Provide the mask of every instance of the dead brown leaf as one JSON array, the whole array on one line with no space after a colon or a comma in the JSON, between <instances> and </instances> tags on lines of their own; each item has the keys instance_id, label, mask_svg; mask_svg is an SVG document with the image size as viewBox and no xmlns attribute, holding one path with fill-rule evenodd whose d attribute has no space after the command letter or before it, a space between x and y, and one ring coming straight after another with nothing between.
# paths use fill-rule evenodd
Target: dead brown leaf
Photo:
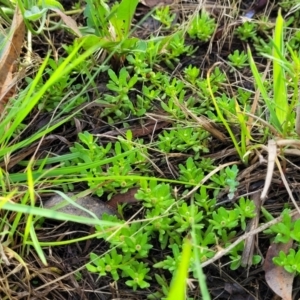
<instances>
[{"instance_id":1,"label":"dead brown leaf","mask_svg":"<svg viewBox=\"0 0 300 300\"><path fill-rule=\"evenodd\" d=\"M5 105L10 97L12 97L15 92L15 84L17 80L17 75L16 73L17 67L16 63L19 57L23 43L25 32L25 27L22 15L20 9L16 5L14 16L10 30L7 38L6 39L6 43L1 52L0 61L0 113L2 113Z\"/></svg>"},{"instance_id":2,"label":"dead brown leaf","mask_svg":"<svg viewBox=\"0 0 300 300\"><path fill-rule=\"evenodd\" d=\"M72 30L75 32L78 37L82 37L82 35L79 29L75 20L65 14L60 10L55 8L51 8L51 10L55 11L61 18L64 23Z\"/></svg>"},{"instance_id":3,"label":"dead brown leaf","mask_svg":"<svg viewBox=\"0 0 300 300\"><path fill-rule=\"evenodd\" d=\"M278 255L281 250L287 253L290 248L291 248L293 244L293 240L290 240L287 244L280 243L276 243L271 244L267 252L264 263L263 268L265 272L265 277L267 283L272 290L284 300L292 300L292 288L295 275L286 271L283 267L275 265L272 260L272 258Z\"/></svg>"},{"instance_id":4,"label":"dead brown leaf","mask_svg":"<svg viewBox=\"0 0 300 300\"><path fill-rule=\"evenodd\" d=\"M131 188L133 189L129 189L126 193L121 194L117 194L112 197L106 204L115 209L117 209L118 204L125 203L136 203L139 201L133 196L137 193L138 189L139 188Z\"/></svg>"}]
</instances>

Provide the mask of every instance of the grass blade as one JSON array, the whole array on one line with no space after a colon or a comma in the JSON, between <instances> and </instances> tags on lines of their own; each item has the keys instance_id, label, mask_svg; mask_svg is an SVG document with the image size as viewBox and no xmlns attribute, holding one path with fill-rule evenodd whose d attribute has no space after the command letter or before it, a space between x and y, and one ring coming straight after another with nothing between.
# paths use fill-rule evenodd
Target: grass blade
<instances>
[{"instance_id":1,"label":"grass blade","mask_svg":"<svg viewBox=\"0 0 300 300\"><path fill-rule=\"evenodd\" d=\"M258 89L259 89L264 101L268 108L270 115L270 121L271 125L275 127L281 134L282 131L282 127L280 122L276 114L275 105L275 104L269 97L266 89L263 83L262 77L259 73L255 63L249 46L248 47L248 51L249 63Z\"/></svg>"},{"instance_id":2,"label":"grass blade","mask_svg":"<svg viewBox=\"0 0 300 300\"><path fill-rule=\"evenodd\" d=\"M183 246L182 257L179 267L177 270L171 286L170 292L167 298L167 300L183 300L187 298L185 297L186 291L186 285L191 254L192 245L190 240L187 238L184 242Z\"/></svg>"},{"instance_id":3,"label":"grass blade","mask_svg":"<svg viewBox=\"0 0 300 300\"><path fill-rule=\"evenodd\" d=\"M276 115L280 124L283 125L283 123L287 121L286 119L288 110L288 103L286 87L285 72L284 68L281 61L282 57L284 57L283 32L283 25L284 21L281 15L281 12L279 11L276 21L275 31L274 36L273 54L274 58L273 63L273 73L274 81L273 85L274 99L276 105L275 107Z\"/></svg>"}]
</instances>

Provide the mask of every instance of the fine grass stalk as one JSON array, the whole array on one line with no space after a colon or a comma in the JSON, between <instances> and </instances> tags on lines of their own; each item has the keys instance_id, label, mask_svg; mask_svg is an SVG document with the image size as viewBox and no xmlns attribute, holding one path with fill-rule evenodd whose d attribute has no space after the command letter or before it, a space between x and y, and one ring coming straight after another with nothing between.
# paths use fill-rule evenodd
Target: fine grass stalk
<instances>
[{"instance_id":1,"label":"fine grass stalk","mask_svg":"<svg viewBox=\"0 0 300 300\"><path fill-rule=\"evenodd\" d=\"M244 156L246 152L246 149L242 149L237 140L235 136L235 135L230 127L228 122L224 116L217 102L212 90L210 76L211 68L208 72L207 77L207 83L209 92L216 110L218 116L220 120L221 120L229 134L231 139L238 154L241 160L247 163ZM246 136L242 135L241 138L246 140ZM245 145L244 141L241 145ZM242 120L241 118L240 116L240 120ZM247 125L245 124L244 124L245 126Z\"/></svg>"},{"instance_id":2,"label":"fine grass stalk","mask_svg":"<svg viewBox=\"0 0 300 300\"><path fill-rule=\"evenodd\" d=\"M192 244L189 238L186 238L183 244L182 257L181 261L173 279L170 290L167 300L185 300L186 298L186 291L187 279L190 261L192 246Z\"/></svg>"},{"instance_id":3,"label":"fine grass stalk","mask_svg":"<svg viewBox=\"0 0 300 300\"><path fill-rule=\"evenodd\" d=\"M282 58L285 57L285 53L283 41L283 27L284 21L281 15L281 12L279 11L276 21L274 36L273 41L274 39L273 54L274 58L273 63L273 91L275 106L275 112L279 122L281 126L285 123L287 123L288 103L286 84L286 80L285 71L282 65Z\"/></svg>"}]
</instances>

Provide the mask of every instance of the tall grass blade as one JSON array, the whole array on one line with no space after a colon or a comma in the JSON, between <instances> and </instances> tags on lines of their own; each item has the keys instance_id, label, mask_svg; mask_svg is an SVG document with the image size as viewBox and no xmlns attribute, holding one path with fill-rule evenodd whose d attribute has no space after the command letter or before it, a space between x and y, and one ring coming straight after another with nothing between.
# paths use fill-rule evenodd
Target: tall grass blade
<instances>
[{"instance_id":1,"label":"tall grass blade","mask_svg":"<svg viewBox=\"0 0 300 300\"><path fill-rule=\"evenodd\" d=\"M230 136L230 137L239 156L242 161L244 161L244 154L246 153L243 153L241 148L239 145L239 143L236 138L235 135L229 125L220 108L217 102L212 90L210 76L210 71L212 70L209 70L207 74L207 81L208 89L212 99L214 105L218 116L220 120L221 120Z\"/></svg>"},{"instance_id":2,"label":"tall grass blade","mask_svg":"<svg viewBox=\"0 0 300 300\"><path fill-rule=\"evenodd\" d=\"M284 57L283 31L284 21L279 10L278 16L277 16L275 29L273 41L274 41L273 48L273 54L274 58L273 63L273 73L274 81L273 85L274 99L276 105L275 108L277 118L282 126L286 121L287 123L288 103L286 85L286 80L285 71L283 66L282 57Z\"/></svg>"},{"instance_id":3,"label":"tall grass blade","mask_svg":"<svg viewBox=\"0 0 300 300\"><path fill-rule=\"evenodd\" d=\"M263 83L262 77L259 73L255 63L249 46L248 47L248 55L250 67L255 80L256 85L260 92L266 105L267 105L270 116L270 121L271 125L275 127L281 134L282 132L282 127L280 122L276 114L275 105L274 101L271 100Z\"/></svg>"},{"instance_id":4,"label":"tall grass blade","mask_svg":"<svg viewBox=\"0 0 300 300\"><path fill-rule=\"evenodd\" d=\"M181 261L179 267L176 272L173 280L167 300L185 300L186 298L185 293L186 295L186 287L188 272L190 261L192 245L190 239L186 238L184 242Z\"/></svg>"}]
</instances>

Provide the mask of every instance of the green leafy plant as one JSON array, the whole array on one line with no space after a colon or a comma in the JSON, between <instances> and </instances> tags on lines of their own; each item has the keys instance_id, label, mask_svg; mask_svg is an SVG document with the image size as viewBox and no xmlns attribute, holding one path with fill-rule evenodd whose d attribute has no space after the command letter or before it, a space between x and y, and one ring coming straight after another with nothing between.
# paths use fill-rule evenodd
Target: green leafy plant
<instances>
[{"instance_id":1,"label":"green leafy plant","mask_svg":"<svg viewBox=\"0 0 300 300\"><path fill-rule=\"evenodd\" d=\"M200 78L196 81L196 85L199 90L198 95L202 100L203 98L206 100L211 97L210 96L210 88L213 93L215 93L221 90L222 85L226 80L226 76L223 72L219 67L216 67L212 72L210 75L210 79L212 83L209 87L209 85L207 81L202 78ZM208 114L212 109L212 108L207 111Z\"/></svg>"},{"instance_id":2,"label":"green leafy plant","mask_svg":"<svg viewBox=\"0 0 300 300\"><path fill-rule=\"evenodd\" d=\"M169 51L162 51L162 56L163 60L171 70L175 69L174 63L172 62L179 63L180 59L178 58L182 55L185 54L189 56L193 54L197 49L192 46L188 45L186 45L183 32L179 31L174 34L170 36L170 38L166 41L167 43L165 47L163 42L161 42L161 50L164 47Z\"/></svg>"},{"instance_id":3,"label":"green leafy plant","mask_svg":"<svg viewBox=\"0 0 300 300\"><path fill-rule=\"evenodd\" d=\"M279 256L273 258L273 261L276 265L281 266L288 272L291 273L300 273L300 250L296 251L293 249L289 249L289 251L287 254L282 251L280 251Z\"/></svg>"},{"instance_id":4,"label":"green leafy plant","mask_svg":"<svg viewBox=\"0 0 300 300\"><path fill-rule=\"evenodd\" d=\"M292 240L297 243L296 249L289 249L289 253L285 253L282 251L280 251L278 256L273 257L273 261L276 265L281 266L288 272L293 273L299 273L300 269L299 260L300 252L298 244L300 241L300 235L299 231L300 227L300 219L293 221L290 215L290 211L286 208L282 213L282 221L272 226L268 229L265 232L271 235L275 234L274 243L287 243Z\"/></svg>"},{"instance_id":5,"label":"green leafy plant","mask_svg":"<svg viewBox=\"0 0 300 300\"><path fill-rule=\"evenodd\" d=\"M228 198L231 199L234 197L234 194L237 189L237 187L239 184L236 179L236 178L238 174L238 169L236 165L235 165L231 167L232 168L228 167L224 170L220 170L222 171L220 173L213 176L212 176L211 180L216 183L217 183L217 186L221 187L228 187L229 189Z\"/></svg>"},{"instance_id":6,"label":"green leafy plant","mask_svg":"<svg viewBox=\"0 0 300 300\"><path fill-rule=\"evenodd\" d=\"M164 25L167 29L171 27L172 24L175 19L176 15L175 13L171 14L170 11L170 6L168 5L164 6L163 6L155 8L154 15L153 13L153 18L157 20Z\"/></svg>"},{"instance_id":7,"label":"green leafy plant","mask_svg":"<svg viewBox=\"0 0 300 300\"><path fill-rule=\"evenodd\" d=\"M146 80L148 75L152 70L153 69L149 66L148 59L148 54L144 51L143 52L141 48L141 51L136 51L132 54L128 55L126 58L132 67L133 70L136 75L140 75L142 76L144 80ZM145 51L147 49L147 45L146 44L144 49Z\"/></svg>"},{"instance_id":8,"label":"green leafy plant","mask_svg":"<svg viewBox=\"0 0 300 300\"><path fill-rule=\"evenodd\" d=\"M41 187L44 178L48 178L47 188L60 185L56 181L58 177L66 179L68 172L73 172L71 168L64 168L63 165L66 159L62 156L54 158L51 163L51 158L46 157L38 161L33 159L23 162L25 167L24 169L21 164L17 169L21 171L15 173L8 169L0 169L2 194L1 205L1 209L5 211L1 227L2 232L9 232L9 238L13 237L21 236L22 243L20 253L11 251L21 264L23 259L22 259L32 246L42 262L46 264L46 259L42 248L43 244L38 239L36 231L36 227L41 224L40 219L42 217L93 224L102 223L94 218L78 217L59 212L53 214L52 210L36 207L36 195L43 193L46 188L45 186ZM75 114L74 112L70 113L66 116L62 117L61 112L56 115L45 125L35 130L24 135L24 130L27 126L27 120L37 106L43 101L43 97L55 86L72 74L75 68L92 55L98 49L98 45L95 45L87 51L83 51L78 57L77 53L82 49L82 44L79 44L74 47L72 52L52 70L45 81L47 67L52 67L49 59L50 53L46 56L37 73L27 86L16 95L10 99L1 117L1 124L0 129L1 135L0 142L1 146L0 155L1 162L7 161L7 157L14 152L22 151L44 138L62 125L71 121ZM45 166L55 162L56 159L56 164L61 163L60 167L55 170L45 170ZM69 98L70 104L75 102L84 94L84 89L75 96ZM26 192L18 192L20 185L26 186ZM14 215L13 221L3 221L7 218L10 218L11 213ZM6 246L13 246L13 239ZM9 224L5 230L2 226L6 226ZM79 165L76 170L80 170ZM43 81L43 85L39 84Z\"/></svg>"},{"instance_id":9,"label":"green leafy plant","mask_svg":"<svg viewBox=\"0 0 300 300\"><path fill-rule=\"evenodd\" d=\"M272 226L267 230L266 229L266 233L272 234L276 234L274 241L276 243L282 242L283 243L287 243L291 238L291 233L293 229L294 225L294 221L293 223L290 216L288 210L284 210L282 214L283 219L282 222L279 223Z\"/></svg>"},{"instance_id":10,"label":"green leafy plant","mask_svg":"<svg viewBox=\"0 0 300 300\"><path fill-rule=\"evenodd\" d=\"M114 249L102 257L99 257L95 254L91 253L90 256L92 263L87 264L87 268L90 272L99 274L100 276L104 276L108 273L110 273L114 280L118 280L120 277L120 271L123 278L129 277L130 279L126 281L126 284L134 290L138 288L146 288L150 286L149 282L144 281L151 278L147 274L151 269L147 268L147 264L137 262L131 259L129 254L125 255L121 255L117 253L118 252Z\"/></svg>"},{"instance_id":11,"label":"green leafy plant","mask_svg":"<svg viewBox=\"0 0 300 300\"><path fill-rule=\"evenodd\" d=\"M204 177L205 176L204 174L205 168L203 171L203 168L199 167L199 163L195 162L194 161L192 157L189 157L186 162L186 165L180 164L179 165L179 170L180 174L179 179L183 181L191 183L192 185L195 184L199 183Z\"/></svg>"},{"instance_id":12,"label":"green leafy plant","mask_svg":"<svg viewBox=\"0 0 300 300\"><path fill-rule=\"evenodd\" d=\"M239 214L237 210L227 210L223 207L221 207L217 209L219 210L213 212L212 214L212 218L209 222L213 225L213 229L217 231L219 235L222 235L222 231L227 229L231 229L235 228L238 224L238 218Z\"/></svg>"},{"instance_id":13,"label":"green leafy plant","mask_svg":"<svg viewBox=\"0 0 300 300\"><path fill-rule=\"evenodd\" d=\"M280 2L280 6L285 10L289 10L293 8L291 7L296 7L299 3L298 4L298 0L293 0L289 1L282 1Z\"/></svg>"},{"instance_id":14,"label":"green leafy plant","mask_svg":"<svg viewBox=\"0 0 300 300\"><path fill-rule=\"evenodd\" d=\"M243 41L246 41L250 39L255 39L257 35L257 25L253 22L244 22L235 30L235 34Z\"/></svg>"},{"instance_id":15,"label":"green leafy plant","mask_svg":"<svg viewBox=\"0 0 300 300\"><path fill-rule=\"evenodd\" d=\"M108 193L108 198L110 198L119 188L121 192L126 192L129 188L134 186L136 182L129 179L127 180L121 177L137 171L139 168L143 168L147 158L146 149L137 151L132 147L132 135L130 131L128 131L125 139L122 138L112 146L110 142L104 147L97 144L97 142L93 136L87 132L81 133L79 135L80 143L75 143L73 147L70 148L71 153L77 156L67 163L69 165L79 165L90 164L95 161L104 162L108 157L112 158L111 164L107 165L107 163L100 164L97 167L85 168L80 171L76 172L78 177L84 176L86 177L88 186L99 196L103 196L104 190ZM103 185L103 179L98 179L99 176L112 176L116 179L112 181L107 180L107 184ZM119 180L116 178L120 176ZM106 164L105 169L103 166ZM134 167L135 165L139 167Z\"/></svg>"},{"instance_id":16,"label":"green leafy plant","mask_svg":"<svg viewBox=\"0 0 300 300\"><path fill-rule=\"evenodd\" d=\"M166 269L172 272L177 269L178 269L180 262L182 258L181 256L180 249L177 243L173 243L175 244L170 245L171 251L172 249L172 255L170 255L166 256L166 259L160 262L155 264L153 267L158 268Z\"/></svg>"},{"instance_id":17,"label":"green leafy plant","mask_svg":"<svg viewBox=\"0 0 300 300\"><path fill-rule=\"evenodd\" d=\"M293 110L297 102L298 88L297 84L299 75L295 72L295 68L299 68L299 60L293 51L287 46L288 49L292 58L292 63L286 57L286 50L283 43L283 26L284 22L280 12L279 13L276 22L274 37L272 41L273 49L273 56L265 55L273 60L273 74L274 78L273 83L273 98L271 100L265 87L262 79L256 67L251 54L250 49L248 49L248 55L250 60L250 64L257 86L260 88L261 94L268 108L270 116L270 123L275 127L279 134L286 136L291 134L295 120ZM292 79L289 87L293 89L294 93L292 99L288 101L287 87L288 85L287 73Z\"/></svg>"},{"instance_id":18,"label":"green leafy plant","mask_svg":"<svg viewBox=\"0 0 300 300\"><path fill-rule=\"evenodd\" d=\"M297 51L299 49L300 43L300 33L299 31L295 31L297 32L294 32L292 37L291 38L288 42L289 47L295 51Z\"/></svg>"},{"instance_id":19,"label":"green leafy plant","mask_svg":"<svg viewBox=\"0 0 300 300\"><path fill-rule=\"evenodd\" d=\"M122 68L119 73L119 76L111 69L108 70L108 74L110 78L109 82L106 87L115 94L114 95L106 94L104 96L104 103L108 103L113 107L108 107L104 109L101 115L104 116L110 115L112 112L118 117L122 118L126 117L130 113L136 113L133 104L128 95L138 81L138 77L136 74L131 77L128 72L126 68ZM113 120L110 121L113 122Z\"/></svg>"},{"instance_id":20,"label":"green leafy plant","mask_svg":"<svg viewBox=\"0 0 300 300\"><path fill-rule=\"evenodd\" d=\"M54 247L96 238L101 239L101 247L95 248L86 267L94 275L126 285L132 290L147 289L148 299L195 299L195 293L187 288L186 283L198 281L203 299L210 299L201 265L218 253L219 248L228 248L246 228L248 220L255 216L256 207L250 199L238 196L237 190L245 190L237 177L243 168L239 163L223 169L219 159L203 158L203 153L222 150L220 143L214 148L215 139L197 123L202 116L211 120L223 134L222 125L226 128L241 161L247 164L250 151L262 145L268 137L267 126L256 126L253 139L248 125L262 121L275 127L280 137L294 136L295 108L298 102L299 60L297 33L287 44L283 44L285 22L278 17L273 39L266 40L265 18L261 22L247 22L237 27L236 34L242 40L251 43L257 56L272 59L274 72L264 79L255 66L251 53L237 50L228 56L228 66L237 69L252 65L256 85L266 103L260 102L260 95L254 95L259 104L254 110L252 86L233 84L222 68L207 68L207 62L198 59L197 44L204 47L220 24L204 10L194 15L186 22L188 15L183 16L184 27L176 27L175 16L169 6L159 7L151 12L163 25L162 30L145 40L132 36L132 22L148 23L147 17L140 21L138 14L133 18L138 1L124 0L112 5L109 0L87 0L82 21L88 25L81 29L83 36L58 52L59 59L42 58L41 68L35 77L26 79L27 87L11 99L1 115L0 138L0 178L2 193L0 204L3 219L0 225L3 236L1 242L4 246L13 245L9 253L20 261L33 247L43 263L47 264L43 247ZM36 206L45 194L54 193L53 189L69 204L76 204L79 195L95 194L105 200L117 195L131 202L119 205L118 210L125 221L116 216L106 215L100 221L95 215L88 218L66 214ZM290 272L299 272L300 221L294 221L286 214L280 223L266 231L277 242L295 241L294 250L287 253L281 253L273 260ZM95 232L86 236L58 241L40 240L40 234L35 228L43 226L43 217L95 225ZM51 7L51 1L32 3L25 1L22 7L25 20L37 33L45 28L44 18ZM220 259L234 271L240 267L244 242L227 252L227 257ZM51 121L35 131L30 126L31 116L41 112L50 113ZM72 122L77 125L71 136L64 136L58 132L65 123L68 127ZM54 141L48 149L46 142L58 137L66 144L60 149ZM171 128L152 126L157 119L169 122ZM29 147L35 151L29 161L21 158ZM222 207L224 190L228 199L239 198L234 202ZM70 197L55 189L76 190L76 196ZM15 241L21 242L21 259L15 253ZM153 132L140 138L139 130L142 126ZM90 100L99 105L90 115ZM50 20L50 30L61 24ZM259 116L255 122L250 122L249 114ZM253 265L260 262L260 256L253 256ZM54 0L53 10L63 10ZM101 57L100 64L94 55L97 51ZM294 25L297 15L288 21ZM79 1L75 7L82 11ZM226 139L226 146L230 147L230 140ZM270 109L267 113L264 104Z\"/></svg>"},{"instance_id":21,"label":"green leafy plant","mask_svg":"<svg viewBox=\"0 0 300 300\"><path fill-rule=\"evenodd\" d=\"M228 210L222 207L215 209L215 199L209 200L205 187L201 187L201 193L195 195L195 204L188 204L182 199L175 199L173 195L169 184L141 180L141 186L134 197L143 203L145 211L145 221L129 223L118 220L113 216L104 216L105 221L115 222L115 226L103 232L101 226L96 226L97 236L104 239L115 249L110 256L99 256L94 253L91 257L91 261L88 265L89 270L102 276L106 274L108 270L113 272L112 276L125 278L130 277L138 281L133 286L131 280L125 283L134 288L143 288L148 286L149 273L152 268L164 269L173 274L179 267L182 260L181 247L181 237L195 229L197 246L191 250L191 260L188 267L188 274L192 273L195 278L200 278L199 270L195 261L205 261L216 253L209 248L216 243L227 245L236 233L232 230L241 224L245 225L245 220L254 216L255 207L250 200L242 198L233 210ZM171 248L171 253L160 261L149 261L149 253L157 241L162 249ZM230 252L230 257L232 261L232 268L237 267L237 261L242 245ZM187 162L188 170L184 168L184 172L190 171L195 166L190 158ZM164 296L169 289L161 276L157 279L164 285ZM208 170L211 166L207 159L199 163ZM134 265L135 272L128 271L130 265ZM119 256L122 252L124 260L120 261ZM136 277L139 271L141 278ZM148 259L146 265L144 259ZM154 298L153 294L150 299Z\"/></svg>"},{"instance_id":22,"label":"green leafy plant","mask_svg":"<svg viewBox=\"0 0 300 300\"><path fill-rule=\"evenodd\" d=\"M194 66L190 65L184 70L185 78L189 83L195 84L197 79L199 78L200 73L200 69Z\"/></svg>"},{"instance_id":23,"label":"green leafy plant","mask_svg":"<svg viewBox=\"0 0 300 300\"><path fill-rule=\"evenodd\" d=\"M255 50L263 56L267 54L268 55L272 55L272 51L273 49L272 45L272 41L266 42L261 38L255 38L254 42L254 46Z\"/></svg>"},{"instance_id":24,"label":"green leafy plant","mask_svg":"<svg viewBox=\"0 0 300 300\"><path fill-rule=\"evenodd\" d=\"M139 0L123 0L119 3L116 3L110 8L106 0L86 0L87 4L84 12L87 22L88 27L84 31L85 37L82 38L87 49L95 43L100 43L103 48L112 53L115 57L119 57L123 59L123 55L135 48L138 38L129 38L132 19Z\"/></svg>"},{"instance_id":25,"label":"green leafy plant","mask_svg":"<svg viewBox=\"0 0 300 300\"><path fill-rule=\"evenodd\" d=\"M188 128L182 128L178 127L169 131L165 130L162 134L159 135L160 142L158 146L162 151L169 152L172 150L175 150L185 152L191 149L196 152L202 151L205 152L209 152L205 144L205 140L208 136L207 132L200 129ZM198 141L202 141L201 143Z\"/></svg>"},{"instance_id":26,"label":"green leafy plant","mask_svg":"<svg viewBox=\"0 0 300 300\"><path fill-rule=\"evenodd\" d=\"M247 66L248 66L248 58L247 54L243 51L235 50L232 55L231 53L228 57L229 60L231 65L236 68L243 68Z\"/></svg>"},{"instance_id":27,"label":"green leafy plant","mask_svg":"<svg viewBox=\"0 0 300 300\"><path fill-rule=\"evenodd\" d=\"M38 1L34 3L30 1L16 1L23 15L26 26L29 30L35 34L40 34L44 30L46 26L47 16L47 12L50 10L57 10L64 11L64 9L60 2L55 0L44 0L42 1ZM47 30L51 30L55 29L59 27L60 23L55 23L52 28L47 26ZM35 29L35 26L32 25L32 23L40 23L38 29Z\"/></svg>"},{"instance_id":28,"label":"green leafy plant","mask_svg":"<svg viewBox=\"0 0 300 300\"><path fill-rule=\"evenodd\" d=\"M91 262L87 265L87 269L93 273L97 273L101 276L105 276L107 272L110 272L114 280L118 280L120 276L123 278L132 278L126 281L126 284L135 290L138 288L145 288L149 287L149 283L146 280L151 278L147 274L150 270L147 266L147 264L139 261L140 259L148 256L148 252L153 247L149 243L149 235L145 228L141 226L141 223L134 223L129 226L123 221L117 220L115 216L104 216L104 220L109 220L115 222L115 227L119 227L115 233L108 231L104 232L101 227L96 227L100 234L98 234L98 238L106 238L115 248L111 251L103 256L99 256L93 253L90 254Z\"/></svg>"},{"instance_id":29,"label":"green leafy plant","mask_svg":"<svg viewBox=\"0 0 300 300\"><path fill-rule=\"evenodd\" d=\"M177 223L178 229L175 230L178 232L183 232L188 230L191 229L191 228L193 224L197 224L198 228L203 226L200 222L203 218L203 212L199 211L198 207L194 205L191 206L184 202L179 205L179 206L174 214L174 219Z\"/></svg>"},{"instance_id":30,"label":"green leafy plant","mask_svg":"<svg viewBox=\"0 0 300 300\"><path fill-rule=\"evenodd\" d=\"M147 182L143 184L135 196L137 200L143 200L144 206L147 208L153 208L158 214L162 213L170 207L174 202L174 198L172 197L171 190L169 185L163 183L159 184L158 185L156 181L150 181L148 186Z\"/></svg>"},{"instance_id":31,"label":"green leafy plant","mask_svg":"<svg viewBox=\"0 0 300 300\"><path fill-rule=\"evenodd\" d=\"M208 13L204 10L201 10L203 11L192 18L194 19L191 20L187 30L187 32L191 38L196 38L200 40L201 41L206 42L210 39L214 32L216 27L216 24L214 19L210 17Z\"/></svg>"},{"instance_id":32,"label":"green leafy plant","mask_svg":"<svg viewBox=\"0 0 300 300\"><path fill-rule=\"evenodd\" d=\"M241 227L244 231L246 228L246 222L245 222L247 218L253 218L256 214L255 215L255 210L256 208L254 203L250 200L243 197L241 197L238 204L235 204L235 207L238 209L240 217L241 225Z\"/></svg>"}]
</instances>

